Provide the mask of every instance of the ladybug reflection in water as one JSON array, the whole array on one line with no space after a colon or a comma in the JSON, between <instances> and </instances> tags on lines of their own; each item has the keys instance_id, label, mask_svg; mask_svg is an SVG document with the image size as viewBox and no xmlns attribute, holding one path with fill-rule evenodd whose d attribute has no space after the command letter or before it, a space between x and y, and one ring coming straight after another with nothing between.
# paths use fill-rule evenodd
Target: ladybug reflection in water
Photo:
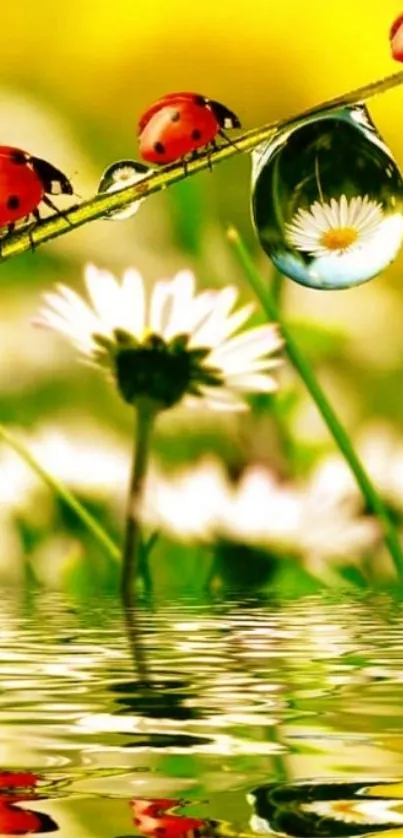
<instances>
[{"instance_id":1,"label":"ladybug reflection in water","mask_svg":"<svg viewBox=\"0 0 403 838\"><path fill-rule=\"evenodd\" d=\"M155 798L151 799L135 798L129 802L132 812L133 822L141 834L153 838L196 838L201 835L205 836L212 834L209 829L210 824L209 820L173 814L171 810L185 805L185 801L167 798ZM130 836L119 836L119 838L130 838Z\"/></svg>"},{"instance_id":2,"label":"ladybug reflection in water","mask_svg":"<svg viewBox=\"0 0 403 838\"><path fill-rule=\"evenodd\" d=\"M8 146L0 146L0 227L6 227L10 234L14 229L16 222L33 217L38 221L40 217L39 205L42 203L53 209L56 213L64 215L53 202L49 196L61 194L73 195L73 187L69 180L62 172L46 161L20 149Z\"/></svg>"},{"instance_id":3,"label":"ladybug reflection in water","mask_svg":"<svg viewBox=\"0 0 403 838\"><path fill-rule=\"evenodd\" d=\"M154 103L141 117L138 127L140 153L143 159L150 163L163 165L190 157L195 158L201 149L213 149L217 147L216 142L217 135L223 137L228 143L232 142L225 129L239 128L241 124L239 118L225 106L218 102L198 94L187 92L180 92L166 95Z\"/></svg>"},{"instance_id":4,"label":"ladybug reflection in water","mask_svg":"<svg viewBox=\"0 0 403 838\"><path fill-rule=\"evenodd\" d=\"M54 832L60 829L54 820L46 814L20 807L15 804L32 800L41 799L35 790L35 786L40 778L35 774L27 772L4 772L0 773L0 834L12 836Z\"/></svg>"}]
</instances>

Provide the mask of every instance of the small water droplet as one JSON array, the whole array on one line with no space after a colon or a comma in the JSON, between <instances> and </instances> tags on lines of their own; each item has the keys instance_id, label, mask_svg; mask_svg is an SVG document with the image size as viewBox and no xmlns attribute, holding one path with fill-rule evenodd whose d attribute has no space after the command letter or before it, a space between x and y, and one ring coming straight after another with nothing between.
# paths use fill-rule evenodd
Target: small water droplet
<instances>
[{"instance_id":1,"label":"small water droplet","mask_svg":"<svg viewBox=\"0 0 403 838\"><path fill-rule=\"evenodd\" d=\"M396 258L403 239L403 179L391 153L373 125L365 106L356 105L331 111L299 123L296 127L278 132L274 139L259 146L253 154L252 205L255 228L262 247L280 272L301 284L318 289L342 289L363 283L379 274Z\"/></svg>"},{"instance_id":2,"label":"small water droplet","mask_svg":"<svg viewBox=\"0 0 403 838\"><path fill-rule=\"evenodd\" d=\"M106 192L111 193L130 185L134 185L146 177L152 172L151 168L135 161L129 160L120 160L110 165L103 174L98 189L98 193ZM105 217L109 220L125 220L135 215L145 199L140 199L127 206L123 209L106 214Z\"/></svg>"}]
</instances>

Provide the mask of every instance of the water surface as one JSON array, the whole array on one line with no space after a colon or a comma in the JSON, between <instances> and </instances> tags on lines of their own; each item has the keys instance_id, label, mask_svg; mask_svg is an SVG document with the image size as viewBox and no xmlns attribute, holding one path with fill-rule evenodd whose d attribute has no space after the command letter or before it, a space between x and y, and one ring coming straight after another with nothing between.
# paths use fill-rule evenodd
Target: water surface
<instances>
[{"instance_id":1,"label":"water surface","mask_svg":"<svg viewBox=\"0 0 403 838\"><path fill-rule=\"evenodd\" d=\"M393 837L403 820L403 654L403 605L387 596L371 594L357 598L314 595L294 601L256 600L200 604L187 600L141 608L127 620L117 605L107 600L79 607L57 595L39 595L28 600L3 597L0 615L0 835L57 832L64 838L117 838L134 835L175 836L252 834L262 832L298 835L354 835L387 829Z\"/></svg>"}]
</instances>

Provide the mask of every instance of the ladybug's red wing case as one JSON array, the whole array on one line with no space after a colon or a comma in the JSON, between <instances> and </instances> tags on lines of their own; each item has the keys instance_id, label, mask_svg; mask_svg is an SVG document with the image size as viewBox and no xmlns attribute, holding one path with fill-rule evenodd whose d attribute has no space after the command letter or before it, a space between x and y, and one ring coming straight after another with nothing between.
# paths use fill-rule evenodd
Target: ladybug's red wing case
<instances>
[{"instance_id":1,"label":"ladybug's red wing case","mask_svg":"<svg viewBox=\"0 0 403 838\"><path fill-rule=\"evenodd\" d=\"M202 95L190 92L179 92L167 94L161 97L143 113L138 124L138 134L140 134L148 123L154 114L161 110L164 106L184 102L192 103L206 106L207 100Z\"/></svg>"},{"instance_id":2,"label":"ladybug's red wing case","mask_svg":"<svg viewBox=\"0 0 403 838\"><path fill-rule=\"evenodd\" d=\"M139 144L141 157L148 162L164 165L195 155L202 149L214 147L216 138L219 133L228 140L223 130L240 127L240 122L237 116L225 106L200 94L187 92L169 93L156 101L142 116L139 123Z\"/></svg>"},{"instance_id":3,"label":"ladybug's red wing case","mask_svg":"<svg viewBox=\"0 0 403 838\"><path fill-rule=\"evenodd\" d=\"M0 227L7 227L9 232L13 230L16 223L33 215L37 220L39 216L39 206L43 202L58 212L58 210L47 196L53 194L73 194L73 188L67 177L58 169L43 159L35 157L21 149L8 146L0 146Z\"/></svg>"},{"instance_id":4,"label":"ladybug's red wing case","mask_svg":"<svg viewBox=\"0 0 403 838\"><path fill-rule=\"evenodd\" d=\"M143 159L159 165L169 164L193 154L212 143L220 129L218 122L211 109L207 107L202 108L191 102L184 101L166 104L153 115L141 133L139 140L140 153Z\"/></svg>"},{"instance_id":5,"label":"ladybug's red wing case","mask_svg":"<svg viewBox=\"0 0 403 838\"><path fill-rule=\"evenodd\" d=\"M40 179L32 167L26 164L22 165L16 165L8 157L0 156L0 227L13 225L36 211L44 196L44 188Z\"/></svg>"}]
</instances>

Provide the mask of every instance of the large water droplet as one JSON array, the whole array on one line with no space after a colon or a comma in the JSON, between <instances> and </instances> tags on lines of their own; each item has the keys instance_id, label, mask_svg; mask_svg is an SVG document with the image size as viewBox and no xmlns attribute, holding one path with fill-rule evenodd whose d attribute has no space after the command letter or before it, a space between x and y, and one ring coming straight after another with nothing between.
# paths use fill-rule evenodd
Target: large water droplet
<instances>
[{"instance_id":1,"label":"large water droplet","mask_svg":"<svg viewBox=\"0 0 403 838\"><path fill-rule=\"evenodd\" d=\"M373 125L365 106L356 105L327 112L299 123L296 127L278 132L274 139L259 146L253 155L253 218L260 243L279 271L301 284L318 289L343 289L362 283L376 276L395 259L403 239L403 179L391 153Z\"/></svg>"},{"instance_id":2,"label":"large water droplet","mask_svg":"<svg viewBox=\"0 0 403 838\"><path fill-rule=\"evenodd\" d=\"M120 160L110 165L103 174L98 189L98 193L106 192L108 193L115 192L127 186L134 185L146 177L152 172L151 168L135 161L129 160ZM125 220L135 215L144 199L140 199L130 204L123 209L109 213L104 217L110 220Z\"/></svg>"}]
</instances>

